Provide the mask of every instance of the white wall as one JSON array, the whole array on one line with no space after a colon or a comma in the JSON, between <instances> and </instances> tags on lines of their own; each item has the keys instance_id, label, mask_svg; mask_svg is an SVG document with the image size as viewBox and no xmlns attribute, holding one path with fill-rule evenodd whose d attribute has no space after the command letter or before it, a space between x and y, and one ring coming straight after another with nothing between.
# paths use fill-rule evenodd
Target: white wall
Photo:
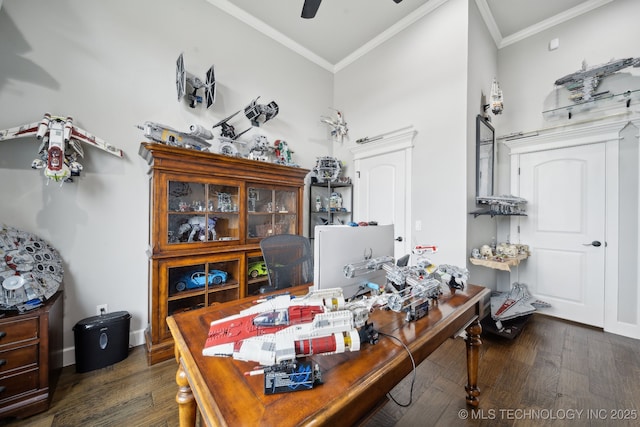
<instances>
[{"instance_id":1,"label":"white wall","mask_svg":"<svg viewBox=\"0 0 640 427\"><path fill-rule=\"evenodd\" d=\"M466 265L467 177L467 128L467 34L468 0L450 0L394 37L335 74L335 107L343 110L350 129L350 141L334 144L334 155L347 163L347 174L353 177L353 162L349 150L358 138L377 135L411 125L416 128L412 162L412 219L423 223L422 231L413 231L413 243L437 244L441 250L433 256L434 262Z\"/></svg>"},{"instance_id":2,"label":"white wall","mask_svg":"<svg viewBox=\"0 0 640 427\"><path fill-rule=\"evenodd\" d=\"M497 48L480 14L475 1L471 1L469 9L469 39L467 71L468 75L467 108L466 122L467 130L467 201L466 212L472 212L478 208L475 203L476 189L476 115L484 113L483 104L489 103L492 80L496 78L500 81L501 76L497 75ZM489 244L492 238L497 236L497 222L505 219L500 217L480 216L467 215L467 249L478 248L484 244ZM495 288L496 280L496 270L480 266L475 266L467 262L466 264L470 274L470 282ZM488 110L489 116L493 121L496 117Z\"/></svg>"},{"instance_id":3,"label":"white wall","mask_svg":"<svg viewBox=\"0 0 640 427\"><path fill-rule=\"evenodd\" d=\"M270 140L285 139L295 152L293 159L304 167L312 168L316 157L330 154L327 127L318 120L332 104L333 75L239 22L203 0L140 0L136 1L58 0L53 8L48 0L17 0L5 2L0 10L0 130L39 120L44 112L74 116L78 125L124 150L124 161L92 148L85 148L84 175L71 184L47 186L41 172L29 168L39 146L35 139L18 139L0 143L0 222L37 234L59 250L65 266L65 307L64 326L65 364L73 363L73 324L95 314L95 305L107 303L110 311L127 310L132 314L132 344L142 344L142 332L147 325L147 269L148 201L147 164L137 155L143 132L133 127L150 119L185 131L192 122L208 127L245 106L259 94L264 103L274 100L281 106L278 117L252 132L264 133ZM200 107L193 110L177 101L175 82L175 62L180 52L184 52L187 70L202 78L211 64L215 64L219 90L216 104L208 111ZM230 122L240 131L250 125L242 114Z\"/></svg>"}]
</instances>

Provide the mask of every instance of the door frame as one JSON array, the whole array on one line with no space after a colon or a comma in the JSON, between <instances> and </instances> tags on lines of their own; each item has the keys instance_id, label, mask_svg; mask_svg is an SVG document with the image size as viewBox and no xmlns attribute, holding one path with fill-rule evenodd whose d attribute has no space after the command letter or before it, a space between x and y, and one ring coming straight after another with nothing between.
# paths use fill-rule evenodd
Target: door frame
<instances>
[{"instance_id":1,"label":"door frame","mask_svg":"<svg viewBox=\"0 0 640 427\"><path fill-rule=\"evenodd\" d=\"M359 171L362 160L368 158L382 155L394 152L404 152L405 174L405 190L408 197L404 197L404 216L405 228L402 232L404 243L404 253L411 253L412 229L412 206L411 202L412 198L412 169L411 156L414 138L417 132L413 126L409 126L389 133L385 133L383 137L376 141L355 146L350 149L353 156L354 164L354 171ZM361 190L354 185L354 212L359 209L362 197L359 193ZM396 235L401 232L396 230Z\"/></svg>"},{"instance_id":2,"label":"door frame","mask_svg":"<svg viewBox=\"0 0 640 427\"><path fill-rule=\"evenodd\" d=\"M604 331L640 339L640 289L636 307L637 313L636 325L622 322L618 318L619 278L619 268L618 264L619 254L619 199L618 195L619 181L619 166L618 161L619 143L623 129L631 124L640 130L640 116L602 123L582 125L572 128L569 124L565 127L556 127L550 130L539 130L532 136L503 141L510 150L510 175L511 193L517 196L519 189L519 154L599 143L605 143L605 165L605 233L606 237L604 291ZM512 237L518 235L519 217L510 219L509 232Z\"/></svg>"}]
</instances>

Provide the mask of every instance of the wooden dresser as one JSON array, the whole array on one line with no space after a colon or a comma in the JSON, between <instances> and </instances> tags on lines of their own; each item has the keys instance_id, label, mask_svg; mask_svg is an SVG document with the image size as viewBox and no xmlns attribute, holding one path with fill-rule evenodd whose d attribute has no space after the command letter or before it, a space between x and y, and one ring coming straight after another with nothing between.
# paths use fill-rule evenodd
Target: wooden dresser
<instances>
[{"instance_id":1,"label":"wooden dresser","mask_svg":"<svg viewBox=\"0 0 640 427\"><path fill-rule=\"evenodd\" d=\"M48 409L55 384L62 367L63 299L62 291L59 291L41 307L23 314L9 312L0 318L0 418L11 417L25 417Z\"/></svg>"}]
</instances>

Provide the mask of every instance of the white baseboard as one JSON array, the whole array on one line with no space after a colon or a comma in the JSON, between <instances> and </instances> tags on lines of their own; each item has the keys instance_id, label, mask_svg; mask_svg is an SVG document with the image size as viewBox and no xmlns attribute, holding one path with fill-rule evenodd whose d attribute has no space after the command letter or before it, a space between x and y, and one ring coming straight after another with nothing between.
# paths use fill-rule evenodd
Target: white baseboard
<instances>
[{"instance_id":1,"label":"white baseboard","mask_svg":"<svg viewBox=\"0 0 640 427\"><path fill-rule=\"evenodd\" d=\"M144 328L136 331L131 331L129 335L129 346L134 347L145 344ZM75 365L75 347L71 346L63 349L63 366Z\"/></svg>"}]
</instances>

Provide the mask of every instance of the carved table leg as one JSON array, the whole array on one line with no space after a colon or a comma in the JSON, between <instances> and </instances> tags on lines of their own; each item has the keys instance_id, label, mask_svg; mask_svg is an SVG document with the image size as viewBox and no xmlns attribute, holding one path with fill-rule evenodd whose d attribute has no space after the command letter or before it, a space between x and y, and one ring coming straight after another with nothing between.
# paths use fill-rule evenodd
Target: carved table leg
<instances>
[{"instance_id":1,"label":"carved table leg","mask_svg":"<svg viewBox=\"0 0 640 427\"><path fill-rule=\"evenodd\" d=\"M179 423L180 427L194 427L196 422L196 403L189 384L186 374L180 364L176 376L176 382L178 385L178 392L176 396L176 402L178 403L179 411Z\"/></svg>"},{"instance_id":2,"label":"carved table leg","mask_svg":"<svg viewBox=\"0 0 640 427\"><path fill-rule=\"evenodd\" d=\"M467 395L466 400L467 404L477 408L479 402L478 397L480 394L480 390L477 385L478 375L478 370L479 348L482 343L480 336L482 329L479 319L475 319L466 329L467 336L465 340L467 348L467 360L468 382L465 388Z\"/></svg>"}]
</instances>

